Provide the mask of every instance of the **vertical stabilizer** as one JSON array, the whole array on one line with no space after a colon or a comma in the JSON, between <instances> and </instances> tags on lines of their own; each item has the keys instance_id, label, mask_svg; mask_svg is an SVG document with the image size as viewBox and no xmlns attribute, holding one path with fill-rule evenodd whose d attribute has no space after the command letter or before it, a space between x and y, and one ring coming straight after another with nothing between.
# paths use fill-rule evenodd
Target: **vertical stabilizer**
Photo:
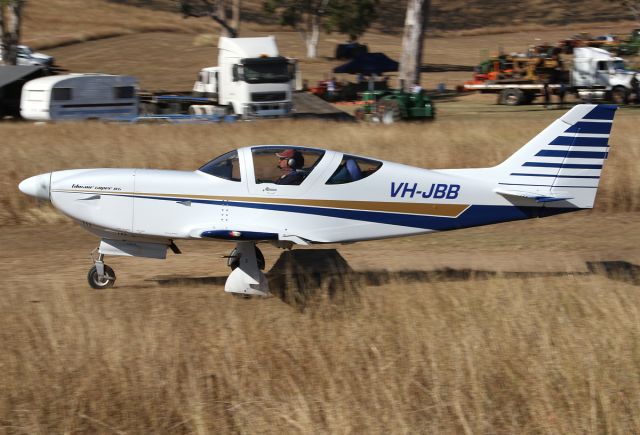
<instances>
[{"instance_id":1,"label":"vertical stabilizer","mask_svg":"<svg viewBox=\"0 0 640 435\"><path fill-rule=\"evenodd\" d=\"M550 199L557 198L568 198L573 205L579 208L592 208L604 162L608 156L609 146L608 142L617 105L591 105L585 104L576 106L554 122L495 169L499 172L498 180L501 189L509 189L528 192L534 192L542 197L548 195Z\"/></svg>"}]
</instances>

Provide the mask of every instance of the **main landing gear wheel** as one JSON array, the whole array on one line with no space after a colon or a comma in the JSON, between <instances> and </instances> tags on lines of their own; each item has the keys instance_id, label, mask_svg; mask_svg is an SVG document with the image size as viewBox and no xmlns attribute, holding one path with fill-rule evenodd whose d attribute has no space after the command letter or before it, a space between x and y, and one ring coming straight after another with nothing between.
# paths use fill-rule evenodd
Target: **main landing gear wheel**
<instances>
[{"instance_id":1,"label":"main landing gear wheel","mask_svg":"<svg viewBox=\"0 0 640 435\"><path fill-rule=\"evenodd\" d=\"M237 252L237 248L234 248L229 255L228 266L232 269L230 270L234 270L240 265L240 260ZM255 246L256 257L259 269L264 270L266 265L264 256L259 248Z\"/></svg>"},{"instance_id":2,"label":"main landing gear wheel","mask_svg":"<svg viewBox=\"0 0 640 435\"><path fill-rule=\"evenodd\" d=\"M96 265L94 265L89 271L87 278L90 286L95 289L104 289L112 287L115 283L116 277L115 273L111 267L104 265L104 275L101 280L99 276Z\"/></svg>"}]
</instances>

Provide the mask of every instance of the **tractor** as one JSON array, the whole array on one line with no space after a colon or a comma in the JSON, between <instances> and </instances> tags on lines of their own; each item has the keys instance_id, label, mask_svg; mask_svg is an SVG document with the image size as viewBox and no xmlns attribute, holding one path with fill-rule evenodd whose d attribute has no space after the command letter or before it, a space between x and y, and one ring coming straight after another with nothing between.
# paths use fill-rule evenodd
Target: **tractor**
<instances>
[{"instance_id":1,"label":"tractor","mask_svg":"<svg viewBox=\"0 0 640 435\"><path fill-rule=\"evenodd\" d=\"M435 110L432 101L423 90L416 92L406 92L401 89L391 89L387 90L382 90L366 91L361 93L362 106L355 110L355 115L356 119L360 120L390 124L402 120L418 120L433 119L435 115Z\"/></svg>"}]
</instances>

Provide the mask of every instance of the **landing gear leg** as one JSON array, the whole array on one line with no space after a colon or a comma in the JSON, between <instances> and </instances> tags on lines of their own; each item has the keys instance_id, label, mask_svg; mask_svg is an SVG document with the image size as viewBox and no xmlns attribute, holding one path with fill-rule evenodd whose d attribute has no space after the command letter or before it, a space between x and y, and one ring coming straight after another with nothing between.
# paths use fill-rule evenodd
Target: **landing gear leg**
<instances>
[{"instance_id":1,"label":"landing gear leg","mask_svg":"<svg viewBox=\"0 0 640 435\"><path fill-rule=\"evenodd\" d=\"M94 266L89 271L87 277L90 286L95 289L104 289L112 287L115 283L116 277L115 273L112 268L105 264L104 263L104 254L99 253L95 259L92 252L92 258L94 261Z\"/></svg>"},{"instance_id":2,"label":"landing gear leg","mask_svg":"<svg viewBox=\"0 0 640 435\"><path fill-rule=\"evenodd\" d=\"M237 243L236 247L232 253L235 267L225 283L225 292L243 295L254 295L266 297L271 295L268 288L268 282L264 274L260 269L259 261L255 242L247 242L243 241Z\"/></svg>"}]
</instances>

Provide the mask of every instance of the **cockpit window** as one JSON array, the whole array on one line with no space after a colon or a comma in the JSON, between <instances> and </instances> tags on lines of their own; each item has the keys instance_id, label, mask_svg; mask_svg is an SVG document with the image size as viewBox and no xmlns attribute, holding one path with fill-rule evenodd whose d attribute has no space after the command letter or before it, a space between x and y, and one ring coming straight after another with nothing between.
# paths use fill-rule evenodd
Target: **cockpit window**
<instances>
[{"instance_id":1,"label":"cockpit window","mask_svg":"<svg viewBox=\"0 0 640 435\"><path fill-rule=\"evenodd\" d=\"M298 185L302 183L314 169L325 153L325 151L316 149L286 146L276 146L274 147L257 147L252 149L252 152L256 184L265 183L272 183L286 185Z\"/></svg>"},{"instance_id":2,"label":"cockpit window","mask_svg":"<svg viewBox=\"0 0 640 435\"><path fill-rule=\"evenodd\" d=\"M238 153L234 150L216 158L199 168L199 170L208 174L228 180L237 182L241 181Z\"/></svg>"},{"instance_id":3,"label":"cockpit window","mask_svg":"<svg viewBox=\"0 0 640 435\"><path fill-rule=\"evenodd\" d=\"M367 177L374 173L382 166L382 162L377 161L354 156L344 155L340 165L329 179L326 184L343 184L357 181Z\"/></svg>"}]
</instances>

